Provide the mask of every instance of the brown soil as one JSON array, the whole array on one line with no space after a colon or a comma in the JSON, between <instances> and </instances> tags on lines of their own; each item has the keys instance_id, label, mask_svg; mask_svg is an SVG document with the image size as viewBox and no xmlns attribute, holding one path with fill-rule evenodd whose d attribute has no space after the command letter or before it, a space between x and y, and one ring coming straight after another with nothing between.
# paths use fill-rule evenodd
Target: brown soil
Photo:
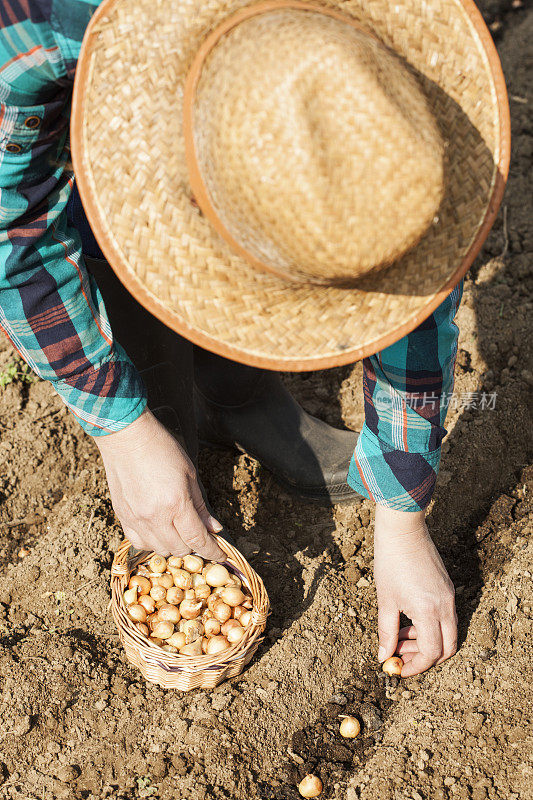
<instances>
[{"instance_id":1,"label":"brown soil","mask_svg":"<svg viewBox=\"0 0 533 800\"><path fill-rule=\"evenodd\" d=\"M377 665L376 605L372 574L372 510L368 502L328 510L306 505L288 496L249 457L202 453L202 474L213 505L267 585L273 609L264 643L246 673L210 692L166 692L145 682L126 662L107 610L109 566L122 534L111 510L103 469L91 440L84 436L46 383L15 380L0 391L0 558L0 669L2 692L0 747L0 798L93 800L155 797L164 800L289 800L298 796L294 786L307 770L322 776L325 797L349 800L525 800L533 796L531 663L532 659L531 500L533 469L527 467L531 429L528 405L533 383L529 329L531 324L532 186L531 62L533 17L518 0L484 0L483 9L498 44L508 82L513 123L513 159L505 208L468 278L459 317L461 335L455 392L497 392L494 410L451 409L442 468L429 518L430 528L457 588L460 644L457 656L422 676L398 682L381 674ZM361 366L286 378L305 408L327 420L357 428L362 422ZM338 736L338 714L350 712L363 719L363 735L352 743ZM0 373L13 359L13 351L1 344Z\"/></svg>"}]
</instances>

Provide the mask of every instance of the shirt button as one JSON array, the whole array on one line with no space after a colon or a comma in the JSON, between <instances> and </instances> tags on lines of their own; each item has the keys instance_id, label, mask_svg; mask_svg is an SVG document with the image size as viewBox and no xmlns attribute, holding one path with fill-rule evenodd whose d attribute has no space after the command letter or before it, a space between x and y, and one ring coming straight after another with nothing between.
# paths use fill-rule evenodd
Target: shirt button
<instances>
[{"instance_id":1,"label":"shirt button","mask_svg":"<svg viewBox=\"0 0 533 800\"><path fill-rule=\"evenodd\" d=\"M32 129L39 127L41 121L39 117L37 116L29 116L25 121L25 127Z\"/></svg>"},{"instance_id":2,"label":"shirt button","mask_svg":"<svg viewBox=\"0 0 533 800\"><path fill-rule=\"evenodd\" d=\"M22 147L19 145L15 143L8 143L5 148L7 152L14 154L20 153L22 151Z\"/></svg>"}]
</instances>

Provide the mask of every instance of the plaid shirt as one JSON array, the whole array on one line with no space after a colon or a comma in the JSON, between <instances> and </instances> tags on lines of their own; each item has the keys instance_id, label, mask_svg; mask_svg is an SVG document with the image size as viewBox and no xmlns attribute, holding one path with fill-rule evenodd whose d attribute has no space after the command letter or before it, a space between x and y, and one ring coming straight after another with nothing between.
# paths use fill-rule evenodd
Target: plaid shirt
<instances>
[{"instance_id":1,"label":"plaid shirt","mask_svg":"<svg viewBox=\"0 0 533 800\"><path fill-rule=\"evenodd\" d=\"M138 417L146 405L145 389L136 368L113 336L99 289L85 268L79 234L67 221L66 207L72 191L74 176L67 166L70 158L69 123L73 80L84 31L101 0L3 0L0 9L0 325L16 349L37 374L50 382L87 432L95 437L121 429ZM412 511L427 506L435 484L447 405L441 401L452 387L457 334L453 319L461 296L459 287L423 325L393 346L364 361L365 424L351 464L348 481L359 493L395 508Z\"/></svg>"}]
</instances>

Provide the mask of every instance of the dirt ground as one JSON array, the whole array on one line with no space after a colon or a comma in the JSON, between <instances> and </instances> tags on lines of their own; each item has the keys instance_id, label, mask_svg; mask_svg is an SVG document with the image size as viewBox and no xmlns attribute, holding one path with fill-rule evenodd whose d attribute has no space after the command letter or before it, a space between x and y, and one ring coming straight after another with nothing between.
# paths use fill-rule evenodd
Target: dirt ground
<instances>
[{"instance_id":1,"label":"dirt ground","mask_svg":"<svg viewBox=\"0 0 533 800\"><path fill-rule=\"evenodd\" d=\"M456 587L461 644L455 657L421 676L404 680L386 679L377 666L376 600L372 576L372 508L367 501L331 509L305 505L285 494L259 465L246 456L203 452L201 466L211 502L267 585L273 608L264 642L246 673L209 692L166 692L148 683L126 662L107 609L109 568L122 534L112 512L103 470L95 448L46 384L16 373L0 392L0 679L1 683L0 800L83 800L154 798L165 800L294 800L298 780L309 770L321 776L328 800L526 800L533 797L532 588L531 500L533 468L528 465L533 367L531 363L532 183L532 72L533 12L516 0L485 0L482 8L499 48L508 84L513 122L513 158L504 207L483 251L468 276L459 317L461 336L456 375L457 406L450 409L442 468L429 517L430 528ZM361 370L361 365L286 378L307 410L331 422L357 429L362 423ZM338 714L353 712L363 721L363 735L351 743L338 737ZM4 341L0 346L0 375L7 376L15 355Z\"/></svg>"}]
</instances>

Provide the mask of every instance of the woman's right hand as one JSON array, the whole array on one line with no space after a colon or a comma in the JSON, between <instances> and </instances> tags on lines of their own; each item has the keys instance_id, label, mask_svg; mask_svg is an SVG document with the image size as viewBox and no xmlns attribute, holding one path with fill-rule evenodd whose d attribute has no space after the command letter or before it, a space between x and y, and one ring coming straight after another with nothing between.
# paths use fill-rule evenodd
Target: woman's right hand
<instances>
[{"instance_id":1,"label":"woman's right hand","mask_svg":"<svg viewBox=\"0 0 533 800\"><path fill-rule=\"evenodd\" d=\"M138 419L120 431L95 438L104 463L113 507L129 540L136 549L152 550L164 556L170 554L181 556L193 551L210 560L224 560L225 555L211 535L223 529L220 523L209 514L198 484L195 467L182 447L149 410L145 410Z\"/></svg>"}]
</instances>

